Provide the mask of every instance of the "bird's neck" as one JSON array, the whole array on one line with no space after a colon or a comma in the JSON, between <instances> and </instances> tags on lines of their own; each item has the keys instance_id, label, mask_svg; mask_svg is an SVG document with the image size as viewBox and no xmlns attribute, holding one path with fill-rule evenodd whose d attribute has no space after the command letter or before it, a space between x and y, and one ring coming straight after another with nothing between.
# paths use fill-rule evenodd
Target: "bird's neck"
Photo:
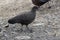
<instances>
[{"instance_id":1,"label":"bird's neck","mask_svg":"<svg viewBox=\"0 0 60 40\"><path fill-rule=\"evenodd\" d=\"M32 10L31 9L31 14L30 12L31 16L35 16L34 17L36 16L36 11Z\"/></svg>"},{"instance_id":2,"label":"bird's neck","mask_svg":"<svg viewBox=\"0 0 60 40\"><path fill-rule=\"evenodd\" d=\"M32 13L36 13L36 10L31 10Z\"/></svg>"}]
</instances>

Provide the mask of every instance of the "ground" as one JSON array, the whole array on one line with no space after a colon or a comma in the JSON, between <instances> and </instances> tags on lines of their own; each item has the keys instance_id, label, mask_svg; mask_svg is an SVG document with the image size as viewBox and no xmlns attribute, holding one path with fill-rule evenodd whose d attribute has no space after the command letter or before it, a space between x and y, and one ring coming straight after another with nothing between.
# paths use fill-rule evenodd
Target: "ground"
<instances>
[{"instance_id":1,"label":"ground","mask_svg":"<svg viewBox=\"0 0 60 40\"><path fill-rule=\"evenodd\" d=\"M27 31L25 31L21 32L20 30L20 26L22 25L18 24L13 24L15 25L9 24L9 27L7 28L4 27L8 24L8 19L9 19L15 16L23 13L23 12L27 12L31 10L31 8L35 5L32 4L31 0L0 0L0 40L60 40L60 0L52 0L48 3L45 4L39 8L39 9L36 13L36 17L34 21L33 23L32 21L31 25L30 23L28 27L34 31L32 33L28 32L25 28L26 28L24 25L23 29ZM50 9L47 7L51 6L51 8Z\"/></svg>"}]
</instances>

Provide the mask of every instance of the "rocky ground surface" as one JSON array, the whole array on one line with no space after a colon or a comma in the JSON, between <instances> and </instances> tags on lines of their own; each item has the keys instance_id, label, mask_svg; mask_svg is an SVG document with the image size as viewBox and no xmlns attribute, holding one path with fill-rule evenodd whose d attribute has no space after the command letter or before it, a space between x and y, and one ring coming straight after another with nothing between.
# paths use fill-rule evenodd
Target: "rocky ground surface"
<instances>
[{"instance_id":1,"label":"rocky ground surface","mask_svg":"<svg viewBox=\"0 0 60 40\"><path fill-rule=\"evenodd\" d=\"M48 3L47 3L40 7L36 14L36 18L33 23L32 22L29 26L29 28L33 30L31 34L28 30L24 29L26 28L24 26L23 28L25 31L21 32L20 30L20 26L22 25L18 24L13 24L15 25L10 24L8 28L6 28L4 27L8 24L7 20L8 22L8 19L15 16L23 13L23 12L27 12L31 10L31 8L35 5L32 4L31 0L0 0L0 40L60 40L60 0L52 0ZM51 6L51 8L47 8L50 6Z\"/></svg>"}]
</instances>

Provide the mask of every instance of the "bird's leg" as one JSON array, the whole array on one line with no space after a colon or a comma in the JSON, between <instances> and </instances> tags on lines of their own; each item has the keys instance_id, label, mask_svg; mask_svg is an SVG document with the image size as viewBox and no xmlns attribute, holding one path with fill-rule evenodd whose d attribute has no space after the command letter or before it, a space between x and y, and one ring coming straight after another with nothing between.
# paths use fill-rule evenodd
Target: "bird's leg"
<instances>
[{"instance_id":1,"label":"bird's leg","mask_svg":"<svg viewBox=\"0 0 60 40\"><path fill-rule=\"evenodd\" d=\"M26 28L29 30L28 24L27 26L26 24Z\"/></svg>"},{"instance_id":2,"label":"bird's leg","mask_svg":"<svg viewBox=\"0 0 60 40\"><path fill-rule=\"evenodd\" d=\"M26 32L30 32L30 30L27 24L26 27L25 33Z\"/></svg>"},{"instance_id":3,"label":"bird's leg","mask_svg":"<svg viewBox=\"0 0 60 40\"><path fill-rule=\"evenodd\" d=\"M31 29L30 30L27 24L26 26L27 30L25 30L31 33L34 31Z\"/></svg>"}]
</instances>

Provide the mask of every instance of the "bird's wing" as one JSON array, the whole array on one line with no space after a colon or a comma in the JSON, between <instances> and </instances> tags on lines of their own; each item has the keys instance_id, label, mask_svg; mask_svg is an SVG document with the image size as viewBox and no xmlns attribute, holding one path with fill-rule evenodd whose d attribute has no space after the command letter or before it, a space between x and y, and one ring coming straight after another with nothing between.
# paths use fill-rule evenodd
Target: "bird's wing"
<instances>
[{"instance_id":1,"label":"bird's wing","mask_svg":"<svg viewBox=\"0 0 60 40\"><path fill-rule=\"evenodd\" d=\"M28 13L27 12L23 14L21 14L16 16L15 19L22 20L26 20Z\"/></svg>"}]
</instances>

